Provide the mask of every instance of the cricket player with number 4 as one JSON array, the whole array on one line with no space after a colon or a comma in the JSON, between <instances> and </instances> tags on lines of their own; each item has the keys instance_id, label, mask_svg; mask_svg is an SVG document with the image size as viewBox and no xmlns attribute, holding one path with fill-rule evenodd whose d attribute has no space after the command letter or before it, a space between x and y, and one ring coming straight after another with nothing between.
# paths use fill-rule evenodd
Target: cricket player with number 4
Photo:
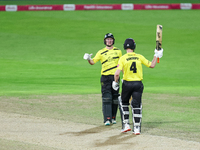
<instances>
[{"instance_id":1,"label":"cricket player with number 4","mask_svg":"<svg viewBox=\"0 0 200 150\"><path fill-rule=\"evenodd\" d=\"M141 131L142 108L142 103L143 83L142 84L143 75L142 64L146 66L146 67L153 68L156 66L157 58L161 58L163 55L163 49L159 50L155 49L155 53L152 62L149 61L143 56L134 52L136 47L136 43L135 42L132 38L129 38L125 40L124 45L124 49L125 49L127 53L121 57L118 63L117 69L114 76L115 80L112 84L113 89L118 90L119 86L119 78L121 70L123 72L123 76L122 91L121 96L119 96L119 107L121 116L122 124L122 128L121 132L126 132L131 130L129 122L129 101L132 96L132 98L131 103L133 127L133 132L135 135L139 135Z\"/></svg>"},{"instance_id":2,"label":"cricket player with number 4","mask_svg":"<svg viewBox=\"0 0 200 150\"><path fill-rule=\"evenodd\" d=\"M119 88L115 90L112 87L112 83L114 80L114 75L117 68L117 66L119 59L122 55L122 54L121 50L113 46L115 42L115 39L112 33L107 33L104 38L104 43L106 46L106 47L98 51L94 58L93 59L91 58L92 54L85 53L83 58L87 60L88 60L89 64L93 65L99 61L100 61L102 66L101 73L101 83L102 103L102 108L104 120L104 124L107 126L111 125L111 123L114 124L116 124L116 116L118 108L118 104ZM119 81L117 80L116 80L117 82Z\"/></svg>"}]
</instances>

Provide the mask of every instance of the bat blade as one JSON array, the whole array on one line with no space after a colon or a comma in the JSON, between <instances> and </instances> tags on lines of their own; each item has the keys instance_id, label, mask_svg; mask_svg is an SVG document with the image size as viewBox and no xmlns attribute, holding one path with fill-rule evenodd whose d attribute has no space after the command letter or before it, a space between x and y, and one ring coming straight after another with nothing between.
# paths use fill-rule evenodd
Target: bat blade
<instances>
[{"instance_id":1,"label":"bat blade","mask_svg":"<svg viewBox=\"0 0 200 150\"><path fill-rule=\"evenodd\" d=\"M162 25L157 25L156 34L156 48L157 50L161 50L162 48L162 29L163 29ZM159 58L157 58L157 63L159 63Z\"/></svg>"}]
</instances>

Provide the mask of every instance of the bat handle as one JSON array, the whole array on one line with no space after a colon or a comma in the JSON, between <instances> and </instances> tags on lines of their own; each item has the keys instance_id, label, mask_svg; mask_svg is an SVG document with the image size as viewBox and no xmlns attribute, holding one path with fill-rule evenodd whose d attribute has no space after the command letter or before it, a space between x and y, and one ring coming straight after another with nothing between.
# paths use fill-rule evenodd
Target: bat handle
<instances>
[{"instance_id":1,"label":"bat handle","mask_svg":"<svg viewBox=\"0 0 200 150\"><path fill-rule=\"evenodd\" d=\"M157 58L157 63L159 63L159 58Z\"/></svg>"}]
</instances>

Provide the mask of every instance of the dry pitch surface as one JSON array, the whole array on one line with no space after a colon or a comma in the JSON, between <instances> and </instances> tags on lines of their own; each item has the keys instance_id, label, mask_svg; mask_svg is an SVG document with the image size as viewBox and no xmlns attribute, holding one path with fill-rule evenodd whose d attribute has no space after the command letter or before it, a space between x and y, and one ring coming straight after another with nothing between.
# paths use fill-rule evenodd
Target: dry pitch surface
<instances>
[{"instance_id":1,"label":"dry pitch surface","mask_svg":"<svg viewBox=\"0 0 200 150\"><path fill-rule=\"evenodd\" d=\"M65 121L35 117L34 116L14 114L10 113L0 112L0 144L1 150L25 149L30 150L34 149L41 150L55 150L59 149L60 150L64 149L69 150L86 149L97 150L104 149L108 150L125 149L156 150L196 150L200 149L200 143L198 142L182 140L173 138L169 138L161 136L154 136L145 134L137 135L133 135L132 132L124 133L120 133L120 129L115 129L110 126L97 126L91 125L81 124Z\"/></svg>"}]
</instances>

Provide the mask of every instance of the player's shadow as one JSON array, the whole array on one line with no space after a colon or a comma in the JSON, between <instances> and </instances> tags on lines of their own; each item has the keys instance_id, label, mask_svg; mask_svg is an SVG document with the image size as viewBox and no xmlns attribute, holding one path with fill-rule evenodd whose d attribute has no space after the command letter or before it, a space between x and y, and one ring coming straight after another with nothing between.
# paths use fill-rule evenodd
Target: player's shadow
<instances>
[{"instance_id":1,"label":"player's shadow","mask_svg":"<svg viewBox=\"0 0 200 150\"><path fill-rule=\"evenodd\" d=\"M95 144L94 142L95 146L95 147L99 147L113 145L118 145L125 144L125 146L134 145L133 142L126 142L132 138L136 137L137 136L132 133L133 132L128 132L126 133L120 133L117 135L111 136L108 138L104 140L96 140Z\"/></svg>"},{"instance_id":2,"label":"player's shadow","mask_svg":"<svg viewBox=\"0 0 200 150\"><path fill-rule=\"evenodd\" d=\"M92 128L77 132L68 132L62 133L59 135L73 134L75 136L81 136L89 134L93 134L103 132L111 129L109 127L105 127L104 125L101 126L99 126Z\"/></svg>"},{"instance_id":3,"label":"player's shadow","mask_svg":"<svg viewBox=\"0 0 200 150\"><path fill-rule=\"evenodd\" d=\"M121 133L119 129L117 135L110 136L104 139L100 139L95 141L94 146L97 147L113 145L124 144L133 145L133 143L131 142L125 142L131 138L133 138L137 135L135 135L131 132L133 131L125 133ZM86 136L84 135L99 133L108 131L112 130L112 126L107 126L101 125L103 126L99 126L92 128L87 129L82 131L70 132L61 133L60 135L64 135L71 134L75 136ZM120 130L120 125L119 128Z\"/></svg>"}]
</instances>

